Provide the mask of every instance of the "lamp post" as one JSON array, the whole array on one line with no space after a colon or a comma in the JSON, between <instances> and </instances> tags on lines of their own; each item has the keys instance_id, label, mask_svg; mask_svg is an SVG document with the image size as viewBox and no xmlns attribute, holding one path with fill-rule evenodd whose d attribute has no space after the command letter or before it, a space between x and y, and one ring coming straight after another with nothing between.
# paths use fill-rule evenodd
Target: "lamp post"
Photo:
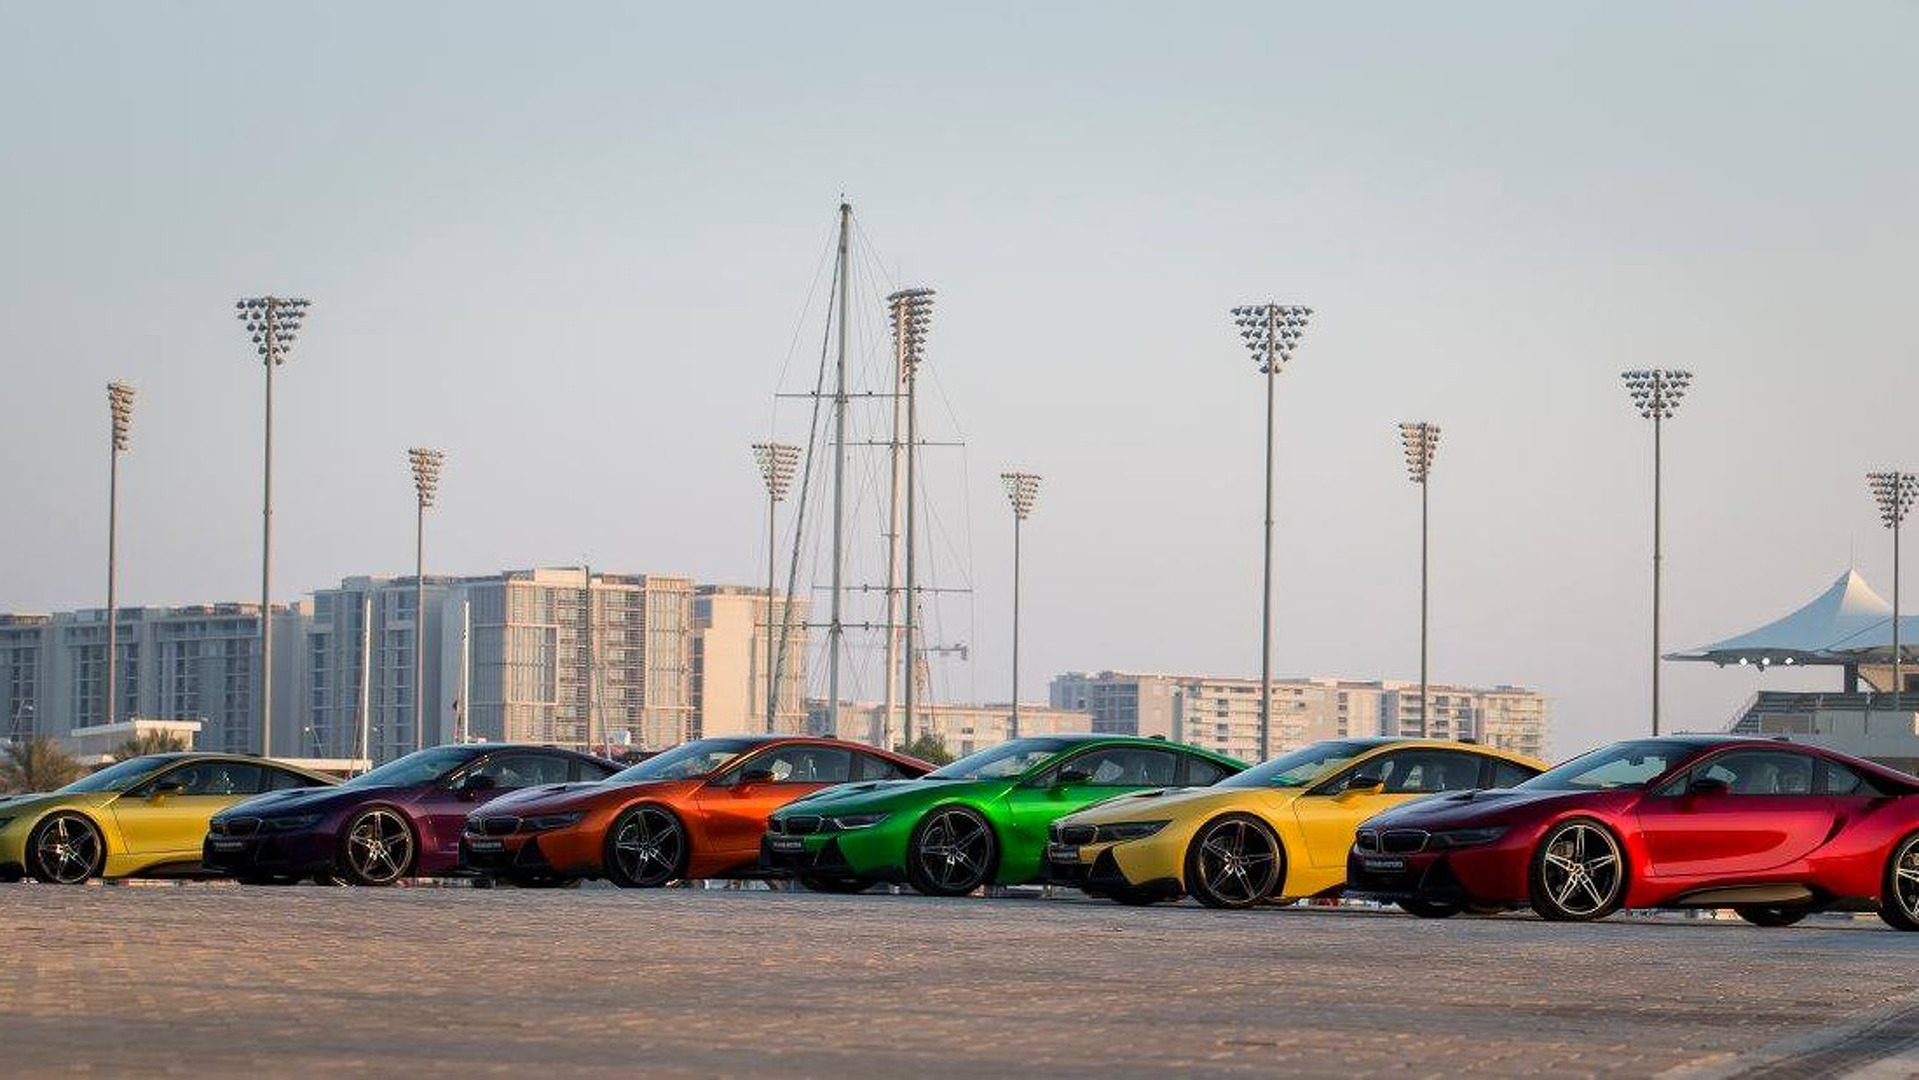
<instances>
[{"instance_id":1,"label":"lamp post","mask_svg":"<svg viewBox=\"0 0 1919 1080\"><path fill-rule=\"evenodd\" d=\"M1651 678L1651 726L1654 737L1660 734L1661 703L1660 684L1660 624L1662 569L1662 425L1665 420L1672 418L1692 379L1691 372L1674 369L1636 369L1621 373L1630 397L1642 417L1652 421L1654 435Z\"/></svg>"},{"instance_id":2,"label":"lamp post","mask_svg":"<svg viewBox=\"0 0 1919 1080\"><path fill-rule=\"evenodd\" d=\"M1881 471L1867 474L1868 484L1881 510L1882 522L1892 531L1893 547L1893 595L1892 644L1894 709L1899 710L1903 681L1900 629L1900 526L1919 493L1919 477L1912 473L1897 471Z\"/></svg>"},{"instance_id":3,"label":"lamp post","mask_svg":"<svg viewBox=\"0 0 1919 1080\"><path fill-rule=\"evenodd\" d=\"M765 730L769 735L776 731L777 676L775 670L775 654L774 615L776 599L776 509L788 492L803 449L795 445L769 442L752 444L754 458L761 472L768 496L767 538L768 566L764 628L766 640L766 683Z\"/></svg>"},{"instance_id":4,"label":"lamp post","mask_svg":"<svg viewBox=\"0 0 1919 1080\"><path fill-rule=\"evenodd\" d=\"M1231 313L1242 338L1266 379L1265 503L1263 551L1261 657L1261 698L1258 733L1258 751L1261 761L1271 757L1271 689L1273 481L1275 377L1282 366L1290 359L1313 311L1310 307L1267 303L1234 307Z\"/></svg>"},{"instance_id":5,"label":"lamp post","mask_svg":"<svg viewBox=\"0 0 1919 1080\"><path fill-rule=\"evenodd\" d=\"M1001 473L1001 480L1012 507L1014 518L1013 607L1012 653L1012 690L1009 738L1019 738L1019 672L1020 612L1020 542L1021 526L1034 507L1041 480L1039 475L1023 472Z\"/></svg>"},{"instance_id":6,"label":"lamp post","mask_svg":"<svg viewBox=\"0 0 1919 1080\"><path fill-rule=\"evenodd\" d=\"M444 454L441 450L415 447L407 450L416 488L416 584L414 630L414 704L415 750L424 749L424 687L423 683L425 634L424 585L424 522L426 510L434 505L439 480L444 461Z\"/></svg>"},{"instance_id":7,"label":"lamp post","mask_svg":"<svg viewBox=\"0 0 1919 1080\"><path fill-rule=\"evenodd\" d=\"M110 411L110 453L109 524L107 570L105 695L105 724L115 723L117 694L117 615L116 592L117 562L117 475L120 455L128 449L131 418L135 391L129 384L114 381L107 386Z\"/></svg>"},{"instance_id":8,"label":"lamp post","mask_svg":"<svg viewBox=\"0 0 1919 1080\"><path fill-rule=\"evenodd\" d=\"M261 657L260 700L261 755L271 755L272 650L270 605L272 514L272 393L274 369L286 362L286 356L302 325L310 302L304 299L268 296L236 301L236 314L248 333L265 370L263 465L263 493L260 625Z\"/></svg>"},{"instance_id":9,"label":"lamp post","mask_svg":"<svg viewBox=\"0 0 1919 1080\"><path fill-rule=\"evenodd\" d=\"M1429 571L1428 549L1429 493L1429 478L1440 435L1440 426L1424 421L1399 423L1399 432L1410 480L1419 485L1421 502L1420 558L1420 682L1419 737L1430 738L1428 649Z\"/></svg>"},{"instance_id":10,"label":"lamp post","mask_svg":"<svg viewBox=\"0 0 1919 1080\"><path fill-rule=\"evenodd\" d=\"M905 666L903 741L910 749L914 736L917 672L915 637L917 612L916 550L916 465L918 456L916 392L917 370L923 360L926 336L930 326L934 290L926 288L913 288L893 292L887 298L898 367L907 398L906 415L905 584L903 630L903 650Z\"/></svg>"}]
</instances>

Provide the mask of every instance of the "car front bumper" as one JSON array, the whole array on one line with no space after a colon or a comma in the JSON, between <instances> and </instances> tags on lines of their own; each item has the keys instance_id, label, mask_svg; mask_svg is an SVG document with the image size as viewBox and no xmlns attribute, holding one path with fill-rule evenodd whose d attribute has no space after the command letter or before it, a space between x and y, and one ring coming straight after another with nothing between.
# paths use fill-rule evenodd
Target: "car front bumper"
<instances>
[{"instance_id":1,"label":"car front bumper","mask_svg":"<svg viewBox=\"0 0 1919 1080\"><path fill-rule=\"evenodd\" d=\"M1107 895L1122 891L1152 894L1169 898L1183 895L1183 859L1190 837L1169 827L1154 835L1137 840L1107 841L1077 845L1052 842L1047 845L1043 872L1044 880L1050 884L1079 888L1090 895Z\"/></svg>"},{"instance_id":2,"label":"car front bumper","mask_svg":"<svg viewBox=\"0 0 1919 1080\"><path fill-rule=\"evenodd\" d=\"M873 828L823 832L797 836L769 831L763 835L760 852L760 870L771 876L818 876L894 882L905 881L904 852L911 825L889 821Z\"/></svg>"},{"instance_id":3,"label":"car front bumper","mask_svg":"<svg viewBox=\"0 0 1919 1080\"><path fill-rule=\"evenodd\" d=\"M280 834L260 833L242 837L208 835L202 842L202 868L208 872L235 876L327 873L333 871L336 846L333 834L312 831Z\"/></svg>"}]
</instances>

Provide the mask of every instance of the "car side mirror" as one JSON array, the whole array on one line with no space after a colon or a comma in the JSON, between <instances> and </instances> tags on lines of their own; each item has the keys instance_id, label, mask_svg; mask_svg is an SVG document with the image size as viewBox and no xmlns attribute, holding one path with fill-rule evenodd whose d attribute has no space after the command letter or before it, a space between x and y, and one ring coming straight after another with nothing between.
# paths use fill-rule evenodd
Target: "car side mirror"
<instances>
[{"instance_id":1,"label":"car side mirror","mask_svg":"<svg viewBox=\"0 0 1919 1080\"><path fill-rule=\"evenodd\" d=\"M148 792L148 798L158 798L178 793L183 789L180 781L176 779L163 779L155 782Z\"/></svg>"},{"instance_id":2,"label":"car side mirror","mask_svg":"<svg viewBox=\"0 0 1919 1080\"><path fill-rule=\"evenodd\" d=\"M749 785L772 782L775 778L773 770L769 768L753 768L744 770L739 777L738 786L744 787Z\"/></svg>"},{"instance_id":3,"label":"car side mirror","mask_svg":"<svg viewBox=\"0 0 1919 1080\"><path fill-rule=\"evenodd\" d=\"M1691 796L1722 796L1731 794L1731 788L1730 783L1722 779L1704 778L1695 778L1687 785L1686 793Z\"/></svg>"},{"instance_id":4,"label":"car side mirror","mask_svg":"<svg viewBox=\"0 0 1919 1080\"><path fill-rule=\"evenodd\" d=\"M1384 790L1385 782L1382 777L1372 774L1361 772L1348 777L1342 788L1341 794L1373 794Z\"/></svg>"},{"instance_id":5,"label":"car side mirror","mask_svg":"<svg viewBox=\"0 0 1919 1080\"><path fill-rule=\"evenodd\" d=\"M1062 767L1055 775L1054 786L1064 786L1088 783L1092 778L1092 774L1086 770L1069 767Z\"/></svg>"},{"instance_id":6,"label":"car side mirror","mask_svg":"<svg viewBox=\"0 0 1919 1080\"><path fill-rule=\"evenodd\" d=\"M463 797L471 798L480 794L498 790L498 777L488 774L475 773L467 776L461 781L458 790Z\"/></svg>"}]
</instances>

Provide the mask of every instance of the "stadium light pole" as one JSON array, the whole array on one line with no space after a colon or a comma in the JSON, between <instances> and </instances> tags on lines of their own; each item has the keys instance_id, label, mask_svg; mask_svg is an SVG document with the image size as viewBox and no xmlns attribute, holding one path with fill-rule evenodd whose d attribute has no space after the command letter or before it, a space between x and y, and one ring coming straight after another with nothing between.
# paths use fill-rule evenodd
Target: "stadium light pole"
<instances>
[{"instance_id":1,"label":"stadium light pole","mask_svg":"<svg viewBox=\"0 0 1919 1080\"><path fill-rule=\"evenodd\" d=\"M776 509L788 492L803 449L795 445L769 442L752 444L753 456L761 472L768 497L767 542L768 560L764 630L766 638L766 685L765 730L769 735L776 731L776 692L774 614L776 599Z\"/></svg>"},{"instance_id":2,"label":"stadium light pole","mask_svg":"<svg viewBox=\"0 0 1919 1080\"><path fill-rule=\"evenodd\" d=\"M414 702L415 750L424 749L424 657L425 635L424 584L424 523L426 510L433 506L444 461L443 450L416 447L407 450L416 489L416 575L414 655Z\"/></svg>"},{"instance_id":3,"label":"stadium light pole","mask_svg":"<svg viewBox=\"0 0 1919 1080\"><path fill-rule=\"evenodd\" d=\"M1662 552L1662 427L1664 421L1672 418L1692 380L1691 372L1675 369L1636 369L1623 372L1622 376L1632 401L1642 417L1652 421L1654 452L1653 485L1652 622L1651 649L1651 727L1653 736L1660 735L1661 719L1660 667Z\"/></svg>"},{"instance_id":4,"label":"stadium light pole","mask_svg":"<svg viewBox=\"0 0 1919 1080\"><path fill-rule=\"evenodd\" d=\"M1428 647L1429 578L1428 539L1429 503L1429 478L1441 431L1437 424L1420 421L1399 423L1398 427L1410 480L1419 485L1421 504L1420 555L1420 688L1419 737L1430 738Z\"/></svg>"},{"instance_id":5,"label":"stadium light pole","mask_svg":"<svg viewBox=\"0 0 1919 1080\"><path fill-rule=\"evenodd\" d=\"M105 724L115 723L117 695L117 606L116 601L117 553L117 475L120 455L128 449L132 411L135 391L130 385L118 381L109 383L107 387L110 411L110 435L109 529L108 536L107 569L105 698Z\"/></svg>"},{"instance_id":6,"label":"stadium light pole","mask_svg":"<svg viewBox=\"0 0 1919 1080\"><path fill-rule=\"evenodd\" d=\"M903 621L903 648L905 667L903 741L910 749L914 736L917 662L915 645L917 594L916 563L917 535L916 501L917 439L917 371L924 358L925 341L930 325L935 290L927 288L909 288L891 293L887 300L898 365L907 398L905 533L905 611Z\"/></svg>"},{"instance_id":7,"label":"stadium light pole","mask_svg":"<svg viewBox=\"0 0 1919 1080\"><path fill-rule=\"evenodd\" d=\"M1019 738L1020 584L1021 525L1034 508L1041 480L1037 474L1022 472L1007 472L1001 474L1002 483L1010 501L1014 516L1012 665L1011 680L1012 693L1009 738Z\"/></svg>"},{"instance_id":8,"label":"stadium light pole","mask_svg":"<svg viewBox=\"0 0 1919 1080\"><path fill-rule=\"evenodd\" d=\"M1261 697L1258 732L1258 750L1261 761L1271 757L1271 709L1272 689L1271 666L1274 424L1275 380L1278 371L1291 357L1313 311L1309 307L1269 302L1232 308L1233 320L1266 382L1265 499L1263 553L1261 655Z\"/></svg>"},{"instance_id":9,"label":"stadium light pole","mask_svg":"<svg viewBox=\"0 0 1919 1080\"><path fill-rule=\"evenodd\" d=\"M1919 493L1919 477L1912 473L1899 471L1881 471L1867 474L1869 487L1879 505L1883 523L1892 531L1893 551L1893 595L1892 644L1894 709L1899 710L1903 681L1900 629L1900 526Z\"/></svg>"},{"instance_id":10,"label":"stadium light pole","mask_svg":"<svg viewBox=\"0 0 1919 1080\"><path fill-rule=\"evenodd\" d=\"M250 336L265 373L263 464L263 488L260 629L261 651L260 703L259 716L262 756L271 755L272 663L271 613L270 606L272 514L272 394L274 369L286 362L287 354L298 335L309 307L307 299L268 296L237 300L236 315Z\"/></svg>"}]
</instances>

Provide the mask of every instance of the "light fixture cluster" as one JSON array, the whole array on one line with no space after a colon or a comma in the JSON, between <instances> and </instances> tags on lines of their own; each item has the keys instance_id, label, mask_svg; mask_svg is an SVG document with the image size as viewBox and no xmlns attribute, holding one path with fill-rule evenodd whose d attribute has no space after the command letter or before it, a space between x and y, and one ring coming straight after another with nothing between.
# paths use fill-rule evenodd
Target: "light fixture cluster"
<instances>
[{"instance_id":1,"label":"light fixture cluster","mask_svg":"<svg viewBox=\"0 0 1919 1080\"><path fill-rule=\"evenodd\" d=\"M263 363L279 366L285 363L287 351L298 336L309 305L306 299L267 296L240 300L236 304L236 314L249 334Z\"/></svg>"},{"instance_id":2,"label":"light fixture cluster","mask_svg":"<svg viewBox=\"0 0 1919 1080\"><path fill-rule=\"evenodd\" d=\"M1416 483L1424 483L1428 480L1440 437L1440 428L1437 424L1422 421L1418 422L1402 422L1398 426L1410 479Z\"/></svg>"},{"instance_id":3,"label":"light fixture cluster","mask_svg":"<svg viewBox=\"0 0 1919 1080\"><path fill-rule=\"evenodd\" d=\"M1881 510L1882 522L1889 528L1898 527L1919 496L1919 477L1912 473L1900 471L1877 471L1867 474L1869 487Z\"/></svg>"},{"instance_id":4,"label":"light fixture cluster","mask_svg":"<svg viewBox=\"0 0 1919 1080\"><path fill-rule=\"evenodd\" d=\"M415 481L419 504L422 509L434 506L439 480L444 461L444 454L441 450L415 447L407 451Z\"/></svg>"},{"instance_id":5,"label":"light fixture cluster","mask_svg":"<svg viewBox=\"0 0 1919 1080\"><path fill-rule=\"evenodd\" d=\"M754 443L752 447L754 458L760 469L771 500L776 503L783 500L788 491L802 452L800 446L778 443Z\"/></svg>"},{"instance_id":6,"label":"light fixture cluster","mask_svg":"<svg viewBox=\"0 0 1919 1080\"><path fill-rule=\"evenodd\" d=\"M1269 303L1236 306L1230 311L1242 338L1253 356L1262 374L1277 373L1292 356L1313 312L1310 307Z\"/></svg>"},{"instance_id":7,"label":"light fixture cluster","mask_svg":"<svg viewBox=\"0 0 1919 1080\"><path fill-rule=\"evenodd\" d=\"M1674 369L1638 369L1623 372L1622 376L1635 406L1644 418L1658 420L1671 419L1688 389L1693 376L1689 371Z\"/></svg>"},{"instance_id":8,"label":"light fixture cluster","mask_svg":"<svg viewBox=\"0 0 1919 1080\"><path fill-rule=\"evenodd\" d=\"M130 427L135 390L132 386L119 382L111 382L107 387L110 407L112 447L115 452L128 450Z\"/></svg>"},{"instance_id":9,"label":"light fixture cluster","mask_svg":"<svg viewBox=\"0 0 1919 1080\"><path fill-rule=\"evenodd\" d=\"M1023 521L1029 516L1035 505L1041 479L1040 475L1023 472L1008 472L1001 474L1001 480L1017 519Z\"/></svg>"},{"instance_id":10,"label":"light fixture cluster","mask_svg":"<svg viewBox=\"0 0 1919 1080\"><path fill-rule=\"evenodd\" d=\"M923 359L926 337L930 327L934 290L927 288L912 288L894 292L887 297L891 324L900 361L903 377L916 371Z\"/></svg>"}]
</instances>

